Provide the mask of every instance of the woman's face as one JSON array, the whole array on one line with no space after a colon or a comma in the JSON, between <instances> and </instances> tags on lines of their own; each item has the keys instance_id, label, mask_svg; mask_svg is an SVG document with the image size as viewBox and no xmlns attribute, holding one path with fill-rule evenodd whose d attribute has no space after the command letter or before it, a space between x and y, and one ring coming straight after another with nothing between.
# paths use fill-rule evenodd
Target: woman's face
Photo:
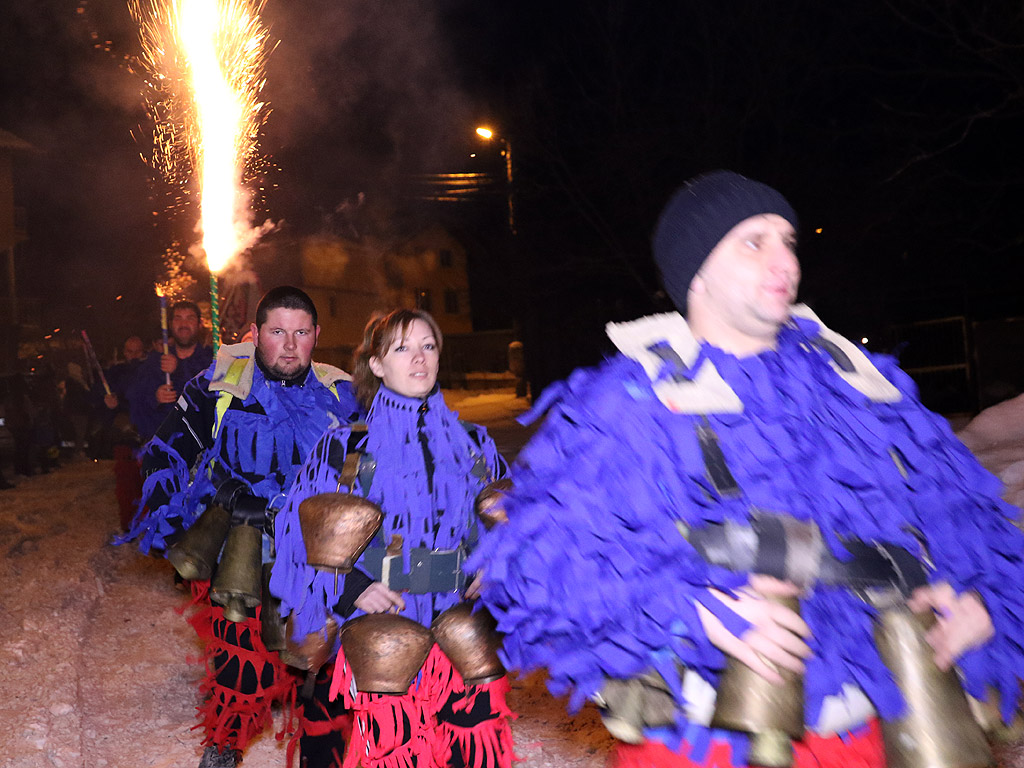
<instances>
[{"instance_id":1,"label":"woman's face","mask_svg":"<svg viewBox=\"0 0 1024 768\"><path fill-rule=\"evenodd\" d=\"M403 336L394 339L382 357L371 356L369 360L369 367L385 386L400 395L413 398L426 398L436 385L439 366L439 344L429 324L417 318L407 327Z\"/></svg>"}]
</instances>

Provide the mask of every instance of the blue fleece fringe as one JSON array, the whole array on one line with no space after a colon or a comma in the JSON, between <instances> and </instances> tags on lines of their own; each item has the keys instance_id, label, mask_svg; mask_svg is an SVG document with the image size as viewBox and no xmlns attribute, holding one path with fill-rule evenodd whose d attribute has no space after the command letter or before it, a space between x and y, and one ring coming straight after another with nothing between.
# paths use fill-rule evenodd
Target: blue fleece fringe
<instances>
[{"instance_id":1,"label":"blue fleece fringe","mask_svg":"<svg viewBox=\"0 0 1024 768\"><path fill-rule=\"evenodd\" d=\"M467 567L486 567L483 599L506 636L502 655L509 668L548 668L552 692L570 694L570 708L576 708L609 677L632 677L671 653L714 685L725 660L707 640L692 605L708 585L727 590L745 581L748 574L729 574L701 563L676 527L746 519L752 507L818 522L837 557L848 556L838 537L899 544L924 557L923 540L934 567L932 581L948 580L957 590L977 589L987 604L997 633L992 641L959 660L969 693L981 694L988 684L1000 690L1006 716L1017 696L1017 677L1024 664L1024 537L1009 521L1014 510L999 499L1000 486L955 438L944 420L921 407L912 381L889 358L873 357L873 362L904 396L894 404L874 403L836 374L827 353L814 344L819 325L800 319L782 331L777 350L741 360L705 345L691 369L661 373L693 375L700 366L711 362L744 403L743 413L707 416L742 493L726 499L709 483L695 431L696 417L670 413L657 398L641 365L620 355L596 369L581 370L543 394L528 420L547 412L547 419L513 469L514 491L505 504L511 522L488 533ZM818 588L804 600L804 616L814 633L806 676L807 722L816 722L823 699L851 682L864 690L884 718L900 714L905 704L873 645L871 607L845 590Z\"/></svg>"},{"instance_id":2,"label":"blue fleece fringe","mask_svg":"<svg viewBox=\"0 0 1024 768\"><path fill-rule=\"evenodd\" d=\"M325 492L350 491L378 503L384 512L383 530L374 545L389 541L394 533L403 536L403 558L407 570L410 550L416 547L451 549L468 540L470 526L477 526L472 503L487 480L474 477L472 471L477 456L482 454L492 478L501 477L507 469L487 431L477 427L478 446L454 413L448 409L439 390L427 398L423 424L434 469L430 486L418 431L422 401L400 396L382 386L367 415L367 435L359 448L373 456L377 465L370 488L339 486L339 474L327 461L333 443L338 455L346 455L350 431L348 425L328 431L307 460L281 512L276 529L277 558L271 581L271 592L282 599L282 616L292 615L296 640L320 629L343 593L345 576L313 570L307 563L297 508L307 497ZM435 611L443 610L461 600L458 594L405 595L407 616L429 626Z\"/></svg>"}]
</instances>

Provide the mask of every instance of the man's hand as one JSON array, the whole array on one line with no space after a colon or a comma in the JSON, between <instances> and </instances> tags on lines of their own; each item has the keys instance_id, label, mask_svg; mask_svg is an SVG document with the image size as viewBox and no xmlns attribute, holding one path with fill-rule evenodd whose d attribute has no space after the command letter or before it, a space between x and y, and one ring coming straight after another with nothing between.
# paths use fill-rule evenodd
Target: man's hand
<instances>
[{"instance_id":1,"label":"man's hand","mask_svg":"<svg viewBox=\"0 0 1024 768\"><path fill-rule=\"evenodd\" d=\"M388 588L379 582L372 582L353 603L355 607L367 613L396 613L405 609L405 601L400 594Z\"/></svg>"},{"instance_id":2,"label":"man's hand","mask_svg":"<svg viewBox=\"0 0 1024 768\"><path fill-rule=\"evenodd\" d=\"M475 600L480 594L482 583L483 572L481 571L476 573L472 581L464 592L464 598L468 600Z\"/></svg>"},{"instance_id":3,"label":"man's hand","mask_svg":"<svg viewBox=\"0 0 1024 768\"><path fill-rule=\"evenodd\" d=\"M104 404L108 409L113 410L117 409L119 402L117 395L111 393L105 394L105 395L103 400Z\"/></svg>"},{"instance_id":4,"label":"man's hand","mask_svg":"<svg viewBox=\"0 0 1024 768\"><path fill-rule=\"evenodd\" d=\"M178 359L176 355L164 354L160 358L160 367L162 372L169 373L174 373L178 365Z\"/></svg>"},{"instance_id":5,"label":"man's hand","mask_svg":"<svg viewBox=\"0 0 1024 768\"><path fill-rule=\"evenodd\" d=\"M963 653L984 644L994 636L994 628L990 616L979 596L973 592L966 592L958 595L948 583L944 582L916 589L907 603L909 609L915 613L931 609L937 614L937 622L927 633L925 637L935 652L934 661L941 670L948 670Z\"/></svg>"},{"instance_id":6,"label":"man's hand","mask_svg":"<svg viewBox=\"0 0 1024 768\"><path fill-rule=\"evenodd\" d=\"M796 585L765 576L752 575L748 586L737 591L738 599L734 599L716 590L709 590L713 596L752 625L740 638L731 634L717 617L701 604L696 605L709 641L725 653L741 661L770 682L780 684L784 681L774 664L802 674L804 670L804 661L811 653L804 639L810 637L810 629L798 614L785 606L763 598L768 597L796 597L801 591Z\"/></svg>"},{"instance_id":7,"label":"man's hand","mask_svg":"<svg viewBox=\"0 0 1024 768\"><path fill-rule=\"evenodd\" d=\"M172 385L165 384L158 387L156 391L156 399L159 404L173 404L178 398L178 394Z\"/></svg>"}]
</instances>

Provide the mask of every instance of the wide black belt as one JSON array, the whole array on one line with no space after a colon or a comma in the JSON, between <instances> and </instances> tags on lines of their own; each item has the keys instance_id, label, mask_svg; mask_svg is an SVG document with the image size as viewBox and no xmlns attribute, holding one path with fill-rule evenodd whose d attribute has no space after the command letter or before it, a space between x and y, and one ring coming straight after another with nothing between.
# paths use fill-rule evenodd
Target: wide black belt
<instances>
[{"instance_id":1,"label":"wide black belt","mask_svg":"<svg viewBox=\"0 0 1024 768\"><path fill-rule=\"evenodd\" d=\"M424 547L412 548L409 553L410 570L405 572L402 554L388 555L385 547L369 547L364 552L357 566L392 590L414 594L439 593L461 591L465 585L465 577L462 571L462 565L466 558L466 550L461 547L449 550L432 550Z\"/></svg>"},{"instance_id":2,"label":"wide black belt","mask_svg":"<svg viewBox=\"0 0 1024 768\"><path fill-rule=\"evenodd\" d=\"M806 523L784 515L760 513L752 518L749 525L729 522L688 529L685 537L707 562L734 570L749 571L803 584L837 585L856 590L879 588L896 588L905 595L928 583L925 565L906 548L891 544L871 544L856 540L842 540L843 545L850 556L838 558L824 545L814 523Z\"/></svg>"}]
</instances>

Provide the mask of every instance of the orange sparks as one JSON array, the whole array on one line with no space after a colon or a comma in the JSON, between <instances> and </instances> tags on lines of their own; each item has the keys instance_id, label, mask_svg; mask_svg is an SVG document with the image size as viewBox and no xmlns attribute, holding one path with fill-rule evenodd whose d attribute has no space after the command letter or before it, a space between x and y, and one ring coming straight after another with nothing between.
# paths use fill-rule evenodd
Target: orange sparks
<instances>
[{"instance_id":1,"label":"orange sparks","mask_svg":"<svg viewBox=\"0 0 1024 768\"><path fill-rule=\"evenodd\" d=\"M252 245L259 233L251 227L251 198L245 186L247 171L258 158L257 134L268 112L260 97L264 82L264 69L269 49L269 33L258 18L266 0L130 0L130 9L140 27L144 63L149 74L147 97L155 123L152 161L170 183L198 190L200 243L211 272L220 273L233 258Z\"/></svg>"}]
</instances>

